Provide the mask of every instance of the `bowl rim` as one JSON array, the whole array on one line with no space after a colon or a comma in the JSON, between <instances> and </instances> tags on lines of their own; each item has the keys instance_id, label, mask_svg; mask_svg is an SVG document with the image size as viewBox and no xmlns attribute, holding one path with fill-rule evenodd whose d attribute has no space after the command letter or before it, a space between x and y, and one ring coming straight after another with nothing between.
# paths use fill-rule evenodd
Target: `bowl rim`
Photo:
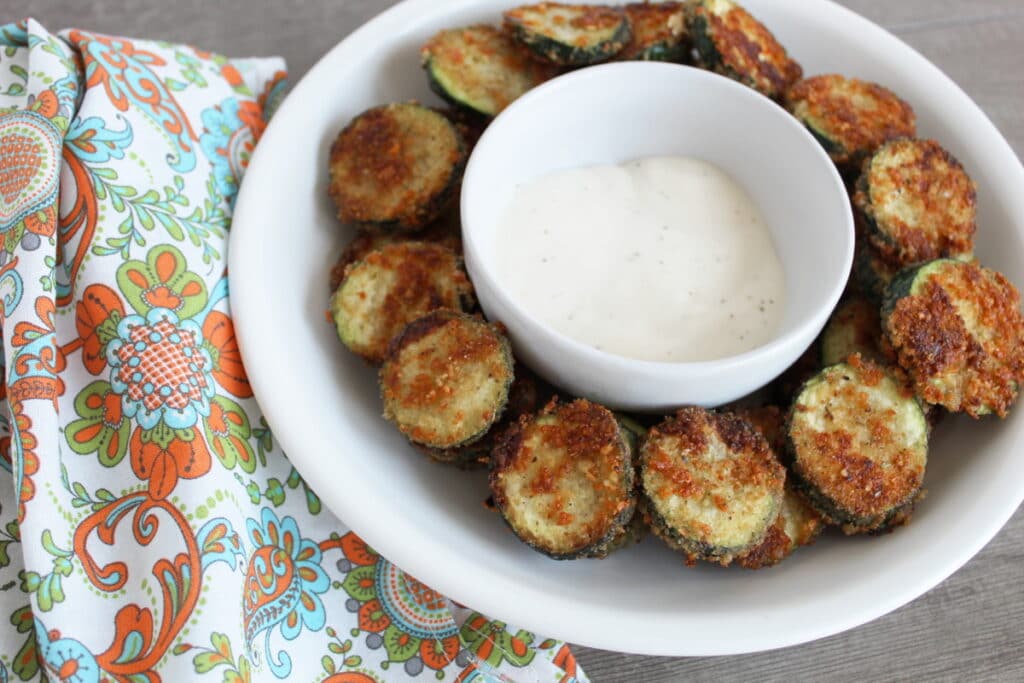
<instances>
[{"instance_id":1,"label":"bowl rim","mask_svg":"<svg viewBox=\"0 0 1024 683\"><path fill-rule=\"evenodd\" d=\"M792 345L827 318L845 289L853 262L855 229L852 208L845 185L837 168L821 145L805 127L777 103L762 94L727 77L688 65L648 61L626 61L597 64L561 75L532 89L514 101L494 118L477 142L466 166L459 200L463 249L474 280L483 277L503 308L514 313L510 320L525 320L543 331L545 345L553 344L590 363L623 370L634 369L645 374L689 375L741 370ZM836 248L842 250L841 267L832 276L818 306L813 307L787 330L776 334L768 341L744 352L710 360L692 361L657 361L634 358L594 348L561 332L528 311L500 283L501 279L492 267L494 259L484 256L472 225L478 224L475 212L467 209L471 204L470 194L481 185L474 171L488 160L479 151L488 152L507 122L545 98L556 97L562 91L579 86L581 82L616 78L633 71L648 72L647 78L679 77L706 81L749 101L760 116L777 119L795 131L832 182L845 224Z\"/></svg>"}]
</instances>

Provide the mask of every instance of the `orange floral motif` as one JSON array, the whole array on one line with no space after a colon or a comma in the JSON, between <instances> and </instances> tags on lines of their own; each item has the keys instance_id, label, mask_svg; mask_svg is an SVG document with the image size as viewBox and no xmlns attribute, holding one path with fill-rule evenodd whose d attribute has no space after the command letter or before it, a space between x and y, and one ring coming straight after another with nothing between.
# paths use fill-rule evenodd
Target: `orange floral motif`
<instances>
[{"instance_id":1,"label":"orange floral motif","mask_svg":"<svg viewBox=\"0 0 1024 683\"><path fill-rule=\"evenodd\" d=\"M252 396L252 390L245 372L232 321L225 313L214 311L207 316L202 328L204 338L216 349L213 376L220 385L237 397L244 398Z\"/></svg>"},{"instance_id":2,"label":"orange floral motif","mask_svg":"<svg viewBox=\"0 0 1024 683\"><path fill-rule=\"evenodd\" d=\"M55 233L57 221L56 206L50 205L34 213L29 214L24 220L25 228L28 232L36 234L42 237L50 237Z\"/></svg>"},{"instance_id":3,"label":"orange floral motif","mask_svg":"<svg viewBox=\"0 0 1024 683\"><path fill-rule=\"evenodd\" d=\"M96 193L87 169L82 160L77 157L69 144L62 149L62 158L65 175L69 182L64 183L73 197L73 202L66 212L62 212L59 219L59 229L61 236L57 246L57 261L66 264L70 281L75 282L82 264L87 256L96 228L98 216L98 207ZM68 287L62 292L58 292L57 303L61 306L67 306L73 301L74 287ZM67 253L76 243L71 256Z\"/></svg>"},{"instance_id":4,"label":"orange floral motif","mask_svg":"<svg viewBox=\"0 0 1024 683\"><path fill-rule=\"evenodd\" d=\"M19 504L18 517L19 521L23 520L25 515L25 505L35 497L35 487L32 478L38 471L39 465L39 460L35 450L38 445L37 439L31 431L32 423L30 416L25 413L23 403L16 399L10 402L10 407L13 418L13 425L10 446L14 446L15 450L10 456L14 462L14 469L18 488Z\"/></svg>"},{"instance_id":5,"label":"orange floral motif","mask_svg":"<svg viewBox=\"0 0 1024 683\"><path fill-rule=\"evenodd\" d=\"M36 112L47 118L53 118L59 111L59 100L56 94L51 90L47 89L40 92L37 96L33 108Z\"/></svg>"},{"instance_id":6,"label":"orange floral motif","mask_svg":"<svg viewBox=\"0 0 1024 683\"><path fill-rule=\"evenodd\" d=\"M380 683L393 680L477 681L507 674L534 656L532 637L506 642L497 622L487 624L496 672L471 655L448 599L399 569L333 520L287 458L254 401L229 309L226 254L235 198L257 143L286 90L282 64L260 60L234 61L194 48L73 31L54 36L33 21L0 26L0 88L15 109L0 112L0 314L0 467L13 473L14 485L0 501L0 557L24 606L4 617L11 647L0 666L0 679L108 683L203 681L323 680L332 683ZM561 643L545 640L545 669L521 676L568 683L549 663ZM574 662L566 649L557 660L574 675Z\"/></svg>"},{"instance_id":7,"label":"orange floral motif","mask_svg":"<svg viewBox=\"0 0 1024 683\"><path fill-rule=\"evenodd\" d=\"M101 340L98 328L109 320L115 325L124 315L124 309L119 296L111 289L104 285L90 285L85 290L76 306L76 327L82 346L82 360L87 370L94 375L98 375L106 368L107 362L103 352L107 339Z\"/></svg>"},{"instance_id":8,"label":"orange floral motif","mask_svg":"<svg viewBox=\"0 0 1024 683\"><path fill-rule=\"evenodd\" d=\"M138 478L149 481L149 492L153 499L158 500L166 498L174 489L179 479L194 479L200 477L208 472L211 464L210 454L199 430L194 427L186 432L191 433L191 439L185 440L176 434L165 444L161 444L151 435L147 436L141 428L137 428L132 435L129 446L132 468Z\"/></svg>"}]
</instances>

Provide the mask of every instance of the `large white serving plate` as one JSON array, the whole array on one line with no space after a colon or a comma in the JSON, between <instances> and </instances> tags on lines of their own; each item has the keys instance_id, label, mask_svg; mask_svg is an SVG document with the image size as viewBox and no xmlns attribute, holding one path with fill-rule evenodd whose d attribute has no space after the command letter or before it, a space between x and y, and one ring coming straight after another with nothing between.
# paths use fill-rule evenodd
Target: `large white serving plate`
<instances>
[{"instance_id":1,"label":"large white serving plate","mask_svg":"<svg viewBox=\"0 0 1024 683\"><path fill-rule=\"evenodd\" d=\"M410 448L381 418L374 372L342 349L325 317L327 271L350 234L337 225L325 189L327 148L339 129L355 114L378 103L415 98L434 102L418 64L418 46L438 29L479 21L494 22L515 0L406 0L365 25L330 51L295 88L274 118L256 150L237 202L229 254L231 299L242 352L259 401L286 452L329 507L379 551L419 579L474 609L543 633L595 647L661 655L705 655L738 653L791 645L839 632L883 615L927 591L959 568L992 538L1024 499L1024 408L1005 421L950 419L935 431L926 482L929 493L910 526L880 538L824 538L773 569L755 572L706 566L686 569L679 556L652 539L602 561L554 562L516 541L497 515L484 509L485 476L437 466ZM1024 170L1005 140L966 94L914 50L872 23L826 0L747 0L746 5L772 29L810 74L834 71L882 82L908 100L918 112L920 135L937 138L959 158L978 183L979 214L978 257L1024 285Z\"/></svg>"}]
</instances>

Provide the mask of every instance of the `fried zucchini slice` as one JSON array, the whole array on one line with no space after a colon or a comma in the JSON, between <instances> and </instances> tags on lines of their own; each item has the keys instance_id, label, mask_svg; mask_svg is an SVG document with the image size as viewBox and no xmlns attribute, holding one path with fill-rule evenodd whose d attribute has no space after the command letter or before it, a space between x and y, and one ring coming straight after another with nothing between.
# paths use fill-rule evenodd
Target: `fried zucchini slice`
<instances>
[{"instance_id":1,"label":"fried zucchini slice","mask_svg":"<svg viewBox=\"0 0 1024 683\"><path fill-rule=\"evenodd\" d=\"M642 514L634 513L631 519L615 537L605 546L598 551L586 555L587 558L602 559L610 554L641 542L650 529L645 522Z\"/></svg>"},{"instance_id":2,"label":"fried zucchini slice","mask_svg":"<svg viewBox=\"0 0 1024 683\"><path fill-rule=\"evenodd\" d=\"M669 1L655 3L647 2L626 4L624 9L632 29L631 39L614 59L621 60L687 62L690 47L689 35L686 29L683 3Z\"/></svg>"},{"instance_id":3,"label":"fried zucchini slice","mask_svg":"<svg viewBox=\"0 0 1024 683\"><path fill-rule=\"evenodd\" d=\"M329 193L336 205L339 220L364 229L386 231L413 231L424 226L437 217L451 202L460 183L467 156L465 145L457 129L438 112L414 103L377 106L355 117L341 132L332 144L329 161Z\"/></svg>"},{"instance_id":4,"label":"fried zucchini slice","mask_svg":"<svg viewBox=\"0 0 1024 683\"><path fill-rule=\"evenodd\" d=\"M486 25L475 25L463 28L444 30L432 37L421 49L421 64L426 71L431 89L447 101L474 111L485 116L495 116L513 101L529 90L554 76L556 72L551 66L530 58L526 50L505 33L494 27Z\"/></svg>"},{"instance_id":5,"label":"fried zucchini slice","mask_svg":"<svg viewBox=\"0 0 1024 683\"><path fill-rule=\"evenodd\" d=\"M793 115L803 123L824 148L835 163L845 170L856 168L885 142L899 137L913 137L916 132L916 118L912 107L889 90L878 84L835 74L825 74L811 77L798 82L786 93L786 106Z\"/></svg>"},{"instance_id":6,"label":"fried zucchini slice","mask_svg":"<svg viewBox=\"0 0 1024 683\"><path fill-rule=\"evenodd\" d=\"M330 271L329 280L329 288L332 293L339 287L349 266L364 259L369 253L378 250L386 245L409 241L413 238L393 233L370 233L365 232L357 234L344 248ZM454 205L447 210L437 219L413 236L415 241L436 244L450 249L458 255L462 255L460 212L458 206Z\"/></svg>"},{"instance_id":7,"label":"fried zucchini slice","mask_svg":"<svg viewBox=\"0 0 1024 683\"><path fill-rule=\"evenodd\" d=\"M792 488L787 480L782 503L778 515L760 543L737 558L740 565L749 570L773 566L789 555L799 547L812 543L824 527L823 520ZM786 443L786 415L777 405L764 406L735 409L736 415L744 419L766 439L776 456L781 457L784 452Z\"/></svg>"},{"instance_id":8,"label":"fried zucchini slice","mask_svg":"<svg viewBox=\"0 0 1024 683\"><path fill-rule=\"evenodd\" d=\"M568 403L550 402L539 414L523 417L494 451L490 481L494 501L509 526L518 537L537 551L557 560L604 556L611 542L619 540L635 509L633 456L628 440L614 414L604 407L583 399Z\"/></svg>"},{"instance_id":9,"label":"fried zucchini slice","mask_svg":"<svg viewBox=\"0 0 1024 683\"><path fill-rule=\"evenodd\" d=\"M853 202L863 217L868 236L878 253L894 266L903 267L942 257L951 257L967 260L973 255L973 237L976 230L976 186L959 162L935 141L904 138L890 141L883 145L866 161L856 186Z\"/></svg>"},{"instance_id":10,"label":"fried zucchini slice","mask_svg":"<svg viewBox=\"0 0 1024 683\"><path fill-rule=\"evenodd\" d=\"M370 253L379 249L384 246L399 241L403 241L400 236L378 233L360 233L345 246L331 270L329 277L329 288L332 293L336 291L343 281L347 270L349 266L361 260Z\"/></svg>"},{"instance_id":11,"label":"fried zucchini slice","mask_svg":"<svg viewBox=\"0 0 1024 683\"><path fill-rule=\"evenodd\" d=\"M748 569L758 569L774 566L790 555L799 547L812 544L826 525L820 515L804 501L802 497L788 485L785 490L781 507L778 516L766 533L763 541L753 548L737 558L738 564Z\"/></svg>"},{"instance_id":12,"label":"fried zucchini slice","mask_svg":"<svg viewBox=\"0 0 1024 683\"><path fill-rule=\"evenodd\" d=\"M854 353L859 353L865 358L876 360L880 359L879 342L882 334L878 305L864 297L853 296L840 303L833 312L820 337L821 365L828 366L841 362Z\"/></svg>"},{"instance_id":13,"label":"fried zucchini slice","mask_svg":"<svg viewBox=\"0 0 1024 683\"><path fill-rule=\"evenodd\" d=\"M899 268L890 265L865 238L858 238L855 248L852 277L858 291L868 299L880 305L886 290L894 277L899 272Z\"/></svg>"},{"instance_id":14,"label":"fried zucchini slice","mask_svg":"<svg viewBox=\"0 0 1024 683\"><path fill-rule=\"evenodd\" d=\"M765 405L750 407L737 407L730 410L733 414L745 420L759 433L764 437L770 447L777 457L783 453L785 446L785 413L781 408L775 405Z\"/></svg>"},{"instance_id":15,"label":"fried zucchini slice","mask_svg":"<svg viewBox=\"0 0 1024 683\"><path fill-rule=\"evenodd\" d=\"M802 77L802 68L787 52L768 29L741 6L729 0L698 0L687 5L687 25L701 66L738 81L775 100L781 100L788 88Z\"/></svg>"},{"instance_id":16,"label":"fried zucchini slice","mask_svg":"<svg viewBox=\"0 0 1024 683\"><path fill-rule=\"evenodd\" d=\"M1016 398L1024 375L1024 321L1020 309L1020 296L1017 290L1002 274L976 264L950 259L939 259L903 272L893 280L886 294L882 312L883 331L899 362L911 378L918 396L928 403L940 405L952 412L965 412L975 418L991 413L1005 417Z\"/></svg>"},{"instance_id":17,"label":"fried zucchini slice","mask_svg":"<svg viewBox=\"0 0 1024 683\"><path fill-rule=\"evenodd\" d=\"M846 362L827 367L806 383L791 408L787 433L792 484L824 518L843 527L845 533L850 534L876 531L886 526L912 503L920 489L926 467L929 429L922 408L907 387L874 362L853 354Z\"/></svg>"},{"instance_id":18,"label":"fried zucchini slice","mask_svg":"<svg viewBox=\"0 0 1024 683\"><path fill-rule=\"evenodd\" d=\"M447 118L455 127L461 135L466 146L467 157L472 151L490 122L491 117L482 115L477 112L461 106L453 106L438 108L437 111ZM457 207L457 201L452 204Z\"/></svg>"},{"instance_id":19,"label":"fried zucchini slice","mask_svg":"<svg viewBox=\"0 0 1024 683\"><path fill-rule=\"evenodd\" d=\"M783 496L784 470L772 453L767 441L746 421L732 413L718 413L687 406L649 431L640 454L641 504L653 532L674 548L686 554L690 562L701 559L727 565L736 557L761 542L768 528L777 516Z\"/></svg>"},{"instance_id":20,"label":"fried zucchini slice","mask_svg":"<svg viewBox=\"0 0 1024 683\"><path fill-rule=\"evenodd\" d=\"M631 27L625 12L621 9L607 6L577 5L548 2L517 7L504 13L505 26L512 36L526 46L536 55L550 63L567 66L584 66L609 59L621 51L631 38Z\"/></svg>"},{"instance_id":21,"label":"fried zucchini slice","mask_svg":"<svg viewBox=\"0 0 1024 683\"><path fill-rule=\"evenodd\" d=\"M473 303L472 287L458 256L449 249L440 245L421 242L404 241L388 244L366 254L346 268L343 279L331 300L331 312L339 338L348 348L372 364L381 363L387 354L389 342L411 321L437 308L468 309Z\"/></svg>"},{"instance_id":22,"label":"fried zucchini slice","mask_svg":"<svg viewBox=\"0 0 1024 683\"><path fill-rule=\"evenodd\" d=\"M411 322L393 342L379 375L385 418L392 422L413 443L437 449L454 448L471 443L483 437L505 410L514 374L514 364L510 343L500 328L468 315L447 309L438 309Z\"/></svg>"},{"instance_id":23,"label":"fried zucchini slice","mask_svg":"<svg viewBox=\"0 0 1024 683\"><path fill-rule=\"evenodd\" d=\"M430 458L440 463L451 464L462 469L475 469L488 466L494 447L522 416L535 412L539 407L537 383L532 373L520 364L515 366L515 377L510 387L507 403L501 417L480 439L459 447L443 449L420 447Z\"/></svg>"}]
</instances>

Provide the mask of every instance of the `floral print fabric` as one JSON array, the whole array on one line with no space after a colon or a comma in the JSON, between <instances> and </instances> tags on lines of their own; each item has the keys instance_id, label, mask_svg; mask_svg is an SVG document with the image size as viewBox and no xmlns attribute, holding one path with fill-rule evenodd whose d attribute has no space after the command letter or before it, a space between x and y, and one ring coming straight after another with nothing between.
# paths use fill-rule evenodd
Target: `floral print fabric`
<instances>
[{"instance_id":1,"label":"floral print fabric","mask_svg":"<svg viewBox=\"0 0 1024 683\"><path fill-rule=\"evenodd\" d=\"M73 29L56 35L29 19L0 27L0 320L3 368L0 397L0 506L0 679L121 682L294 680L357 683L399 680L583 680L567 647L459 607L391 564L331 516L286 459L256 405L240 357L230 315L225 255L233 201L252 151L285 87L280 60L233 60L185 46L115 38Z\"/></svg>"}]
</instances>

